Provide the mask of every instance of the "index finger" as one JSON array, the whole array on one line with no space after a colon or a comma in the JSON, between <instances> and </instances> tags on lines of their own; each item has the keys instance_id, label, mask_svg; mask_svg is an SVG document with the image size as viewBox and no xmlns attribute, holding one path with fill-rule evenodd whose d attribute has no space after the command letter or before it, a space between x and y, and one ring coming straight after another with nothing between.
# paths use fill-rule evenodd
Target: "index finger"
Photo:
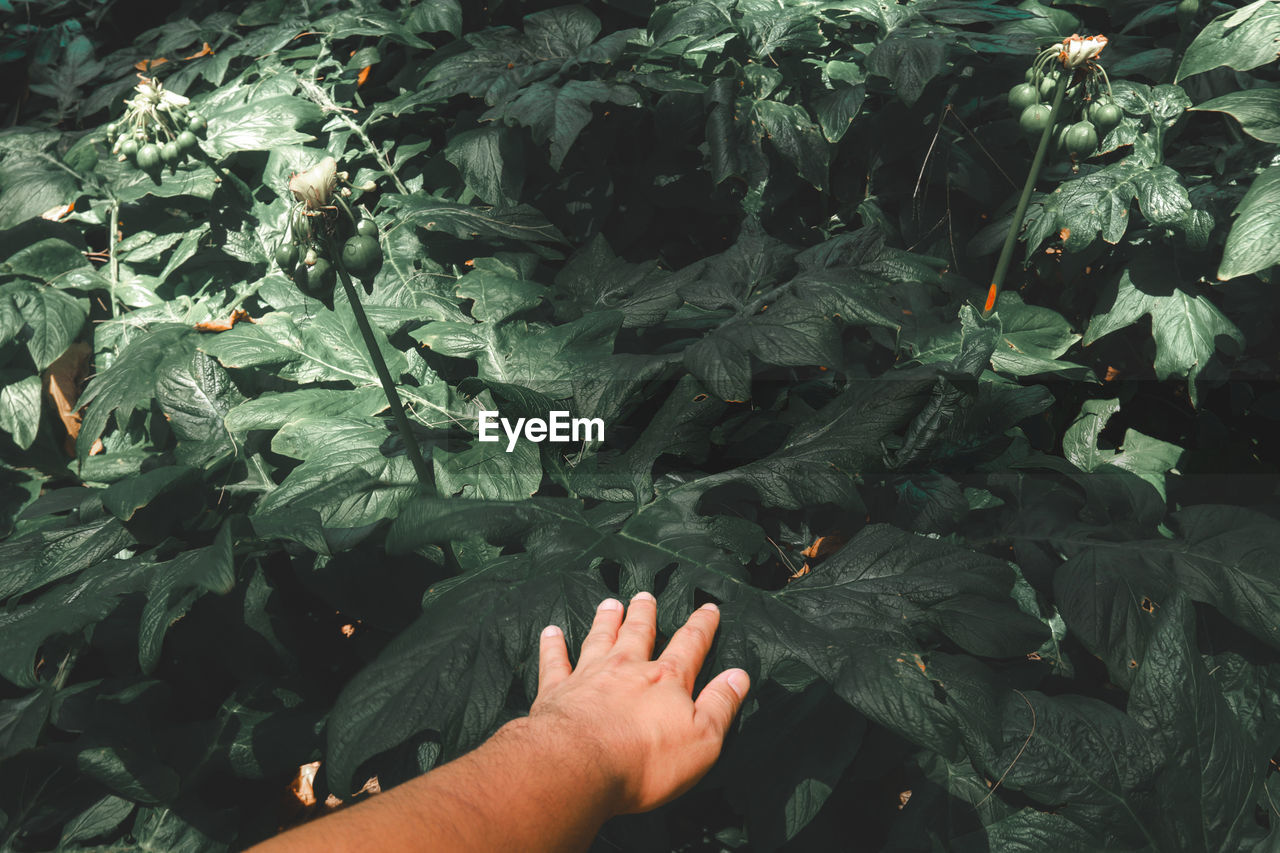
<instances>
[{"instance_id":1,"label":"index finger","mask_svg":"<svg viewBox=\"0 0 1280 853\"><path fill-rule=\"evenodd\" d=\"M684 625L677 630L658 659L664 670L680 680L687 690L691 693L698 673L710 649L719 621L719 610L715 604L708 602L692 613Z\"/></svg>"}]
</instances>

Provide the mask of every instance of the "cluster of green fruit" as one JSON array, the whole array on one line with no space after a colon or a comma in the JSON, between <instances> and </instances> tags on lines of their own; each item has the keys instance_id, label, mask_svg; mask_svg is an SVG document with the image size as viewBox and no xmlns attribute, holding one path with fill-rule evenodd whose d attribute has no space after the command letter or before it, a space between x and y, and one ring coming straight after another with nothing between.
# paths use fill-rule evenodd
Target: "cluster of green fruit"
<instances>
[{"instance_id":1,"label":"cluster of green fruit","mask_svg":"<svg viewBox=\"0 0 1280 853\"><path fill-rule=\"evenodd\" d=\"M173 170L200 146L196 135L204 133L206 122L200 114L188 108L189 99L165 90L157 79L145 79L136 87L138 95L125 101L128 109L121 118L107 125L106 138L113 146L112 151L123 162L130 162L142 171L155 176L164 165Z\"/></svg>"},{"instance_id":2,"label":"cluster of green fruit","mask_svg":"<svg viewBox=\"0 0 1280 853\"><path fill-rule=\"evenodd\" d=\"M342 265L352 277L362 281L368 290L373 277L381 267L383 257L376 223L361 212L356 214L344 201L336 206L342 213L331 219L325 211L313 212L300 205L295 206L290 215L289 231L275 251L275 259L282 271L304 291L314 296L323 297L330 293L335 285L336 273L330 247L341 244L340 259Z\"/></svg>"},{"instance_id":3,"label":"cluster of green fruit","mask_svg":"<svg viewBox=\"0 0 1280 853\"><path fill-rule=\"evenodd\" d=\"M1007 96L1010 108L1018 118L1022 131L1037 140L1052 124L1051 141L1059 154L1085 158L1094 154L1101 140L1123 120L1123 111L1112 99L1109 82L1100 66L1093 64L1079 69L1046 67L1049 63L1039 61L1026 72L1026 81L1013 87ZM1063 75L1069 75L1065 95L1056 115L1050 103Z\"/></svg>"}]
</instances>

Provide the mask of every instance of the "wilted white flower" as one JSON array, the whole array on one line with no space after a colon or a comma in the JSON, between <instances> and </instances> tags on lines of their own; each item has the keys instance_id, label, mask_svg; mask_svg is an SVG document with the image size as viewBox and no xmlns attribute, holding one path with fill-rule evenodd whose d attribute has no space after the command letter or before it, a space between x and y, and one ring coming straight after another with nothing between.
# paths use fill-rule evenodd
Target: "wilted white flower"
<instances>
[{"instance_id":1,"label":"wilted white flower","mask_svg":"<svg viewBox=\"0 0 1280 853\"><path fill-rule=\"evenodd\" d=\"M290 178L289 187L295 198L309 209L317 209L328 206L337 187L337 171L336 160L331 156L323 159L309 170L295 174Z\"/></svg>"},{"instance_id":2,"label":"wilted white flower","mask_svg":"<svg viewBox=\"0 0 1280 853\"><path fill-rule=\"evenodd\" d=\"M1085 36L1074 34L1063 40L1062 47L1059 53L1059 58L1065 68L1070 69L1075 69L1097 57L1109 41L1105 35Z\"/></svg>"}]
</instances>

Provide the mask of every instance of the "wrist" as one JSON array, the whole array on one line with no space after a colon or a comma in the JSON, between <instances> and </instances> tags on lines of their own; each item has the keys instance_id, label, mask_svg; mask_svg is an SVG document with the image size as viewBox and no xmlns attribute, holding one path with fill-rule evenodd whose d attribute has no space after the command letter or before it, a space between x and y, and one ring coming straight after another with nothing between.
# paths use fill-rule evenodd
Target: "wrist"
<instances>
[{"instance_id":1,"label":"wrist","mask_svg":"<svg viewBox=\"0 0 1280 853\"><path fill-rule=\"evenodd\" d=\"M525 716L510 721L501 727L492 742L509 744L536 767L548 790L564 790L581 800L587 792L591 794L601 822L623 811L625 781L617 770L610 752L598 738L574 729L563 721L536 716Z\"/></svg>"}]
</instances>

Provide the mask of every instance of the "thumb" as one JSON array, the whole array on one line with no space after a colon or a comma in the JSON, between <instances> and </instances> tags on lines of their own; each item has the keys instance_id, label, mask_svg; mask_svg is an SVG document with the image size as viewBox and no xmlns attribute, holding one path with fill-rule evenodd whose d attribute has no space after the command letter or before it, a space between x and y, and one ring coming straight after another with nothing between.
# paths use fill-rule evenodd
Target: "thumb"
<instances>
[{"instance_id":1,"label":"thumb","mask_svg":"<svg viewBox=\"0 0 1280 853\"><path fill-rule=\"evenodd\" d=\"M712 729L720 739L724 737L734 717L740 708L750 685L750 678L744 670L735 668L722 672L709 682L699 694L695 702L695 723Z\"/></svg>"}]
</instances>

